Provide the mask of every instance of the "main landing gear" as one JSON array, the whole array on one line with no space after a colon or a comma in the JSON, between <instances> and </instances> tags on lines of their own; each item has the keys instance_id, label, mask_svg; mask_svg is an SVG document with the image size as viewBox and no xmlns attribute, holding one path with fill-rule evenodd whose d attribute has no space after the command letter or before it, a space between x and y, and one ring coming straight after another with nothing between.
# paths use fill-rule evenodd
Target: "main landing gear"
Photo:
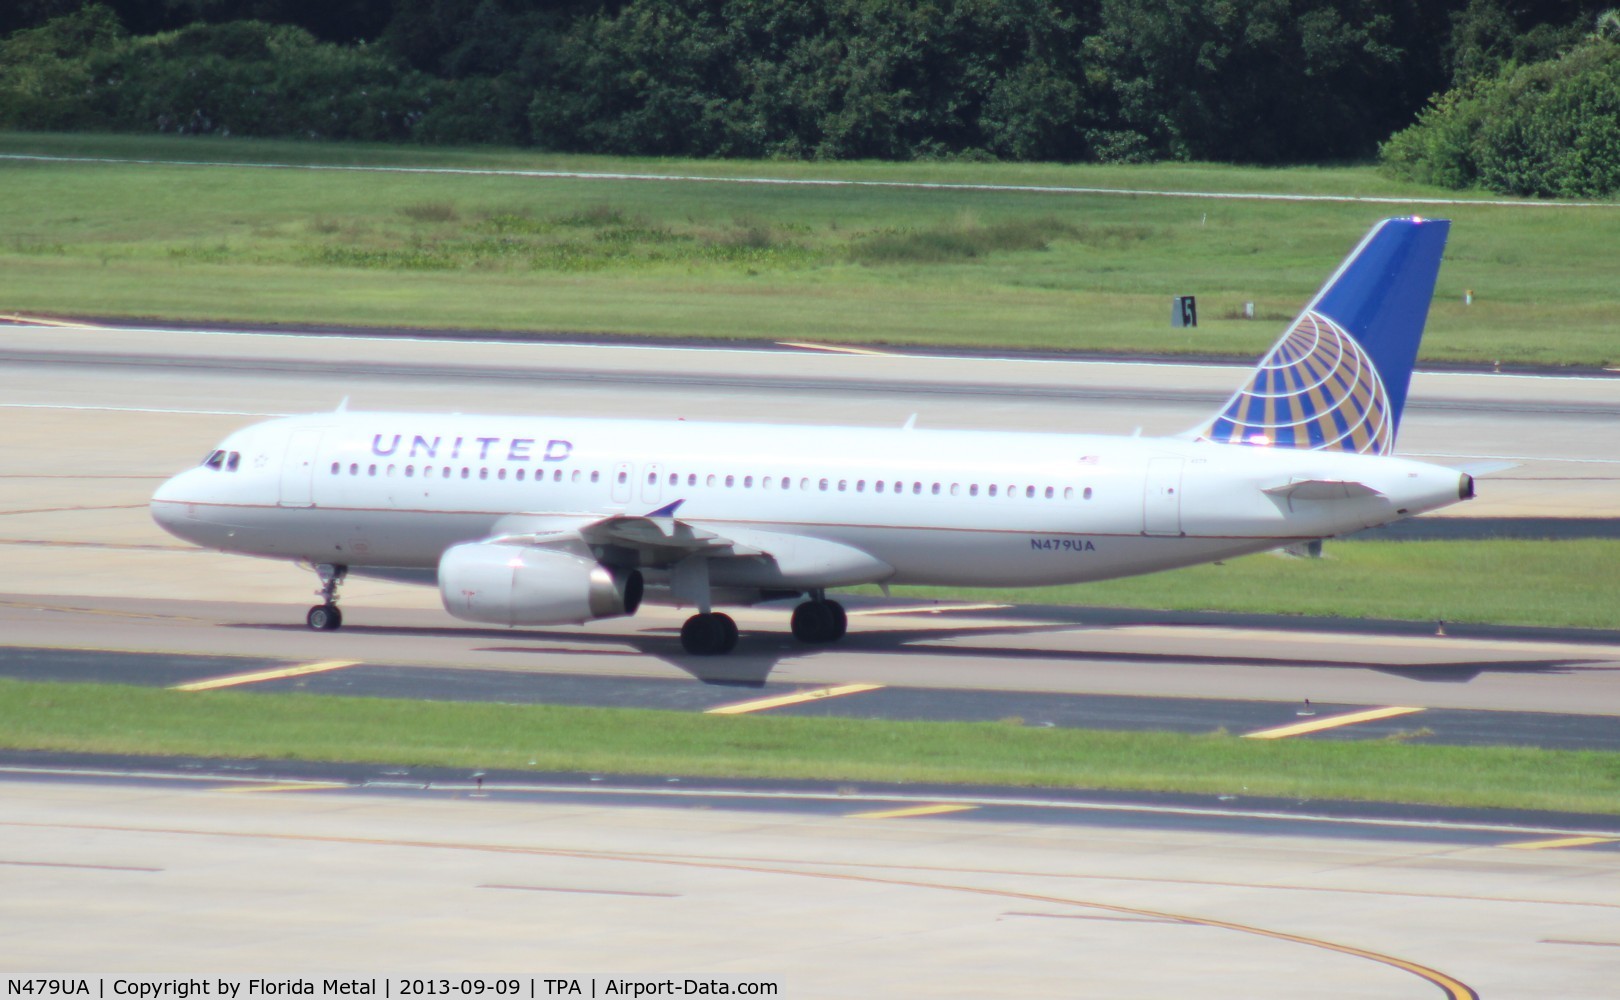
<instances>
[{"instance_id":1,"label":"main landing gear","mask_svg":"<svg viewBox=\"0 0 1620 1000\"><path fill-rule=\"evenodd\" d=\"M323 599L323 603L310 608L306 616L306 623L310 629L318 631L330 631L339 629L342 624L342 614L336 603L338 587L347 576L348 566L321 564L314 567L322 583L322 588L316 593Z\"/></svg>"},{"instance_id":2,"label":"main landing gear","mask_svg":"<svg viewBox=\"0 0 1620 1000\"><path fill-rule=\"evenodd\" d=\"M813 598L797 606L792 615L791 626L794 637L807 644L831 643L843 637L847 630L847 614L839 602L818 598ZM690 616L681 629L681 645L689 655L722 655L733 651L738 642L738 629L733 619L724 613L707 612Z\"/></svg>"},{"instance_id":3,"label":"main landing gear","mask_svg":"<svg viewBox=\"0 0 1620 1000\"><path fill-rule=\"evenodd\" d=\"M836 601L828 600L821 596L814 596L809 600L797 606L792 614L791 627L794 637L800 641L809 644L821 644L833 642L843 637L847 630L847 616L843 607Z\"/></svg>"},{"instance_id":4,"label":"main landing gear","mask_svg":"<svg viewBox=\"0 0 1620 1000\"><path fill-rule=\"evenodd\" d=\"M682 647L687 653L695 655L719 655L731 652L736 646L738 639L738 629L733 619L724 613L707 612L691 616L683 625L681 632Z\"/></svg>"}]
</instances>

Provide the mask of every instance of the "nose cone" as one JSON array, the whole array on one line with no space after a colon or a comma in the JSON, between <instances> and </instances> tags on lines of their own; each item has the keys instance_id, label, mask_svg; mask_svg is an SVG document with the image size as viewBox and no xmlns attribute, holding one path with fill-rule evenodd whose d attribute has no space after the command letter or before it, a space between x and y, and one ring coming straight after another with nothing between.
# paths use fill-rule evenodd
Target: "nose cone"
<instances>
[{"instance_id":1,"label":"nose cone","mask_svg":"<svg viewBox=\"0 0 1620 1000\"><path fill-rule=\"evenodd\" d=\"M155 523L169 533L186 540L193 540L192 535L184 529L194 510L186 499L188 491L186 484L194 474L193 469L170 478L155 491L149 503L149 512Z\"/></svg>"}]
</instances>

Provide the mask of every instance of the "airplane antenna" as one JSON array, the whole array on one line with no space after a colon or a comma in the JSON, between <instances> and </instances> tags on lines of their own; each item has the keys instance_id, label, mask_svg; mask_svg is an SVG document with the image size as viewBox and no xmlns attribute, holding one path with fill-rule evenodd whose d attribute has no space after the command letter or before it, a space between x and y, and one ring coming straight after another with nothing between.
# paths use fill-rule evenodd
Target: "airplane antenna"
<instances>
[{"instance_id":1,"label":"airplane antenna","mask_svg":"<svg viewBox=\"0 0 1620 1000\"><path fill-rule=\"evenodd\" d=\"M907 419L903 425L902 430L914 430L917 419L917 413L912 413Z\"/></svg>"},{"instance_id":2,"label":"airplane antenna","mask_svg":"<svg viewBox=\"0 0 1620 1000\"><path fill-rule=\"evenodd\" d=\"M343 413L347 411L348 405L350 397L345 395L338 405L335 412Z\"/></svg>"}]
</instances>

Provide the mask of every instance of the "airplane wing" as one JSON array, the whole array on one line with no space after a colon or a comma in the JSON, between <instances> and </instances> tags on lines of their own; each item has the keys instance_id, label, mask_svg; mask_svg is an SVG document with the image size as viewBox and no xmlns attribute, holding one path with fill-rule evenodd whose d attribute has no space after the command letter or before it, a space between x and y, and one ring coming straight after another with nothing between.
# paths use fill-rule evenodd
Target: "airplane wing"
<instances>
[{"instance_id":1,"label":"airplane wing","mask_svg":"<svg viewBox=\"0 0 1620 1000\"><path fill-rule=\"evenodd\" d=\"M617 547L636 550L646 565L671 565L690 555L701 554L714 557L765 556L768 552L674 517L681 502L678 501L645 515L612 515L591 520L549 518L537 521L519 516L491 541L506 544L518 544L575 551L601 547Z\"/></svg>"},{"instance_id":2,"label":"airplane wing","mask_svg":"<svg viewBox=\"0 0 1620 1000\"><path fill-rule=\"evenodd\" d=\"M517 515L507 520L488 543L551 548L599 560L615 549L634 551L641 568L672 568L694 555L725 569L715 571L724 582L745 586L780 587L826 587L885 581L893 575L893 567L859 548L819 537L729 524L715 530L674 517L678 502L645 515L616 514L597 518L535 518Z\"/></svg>"}]
</instances>

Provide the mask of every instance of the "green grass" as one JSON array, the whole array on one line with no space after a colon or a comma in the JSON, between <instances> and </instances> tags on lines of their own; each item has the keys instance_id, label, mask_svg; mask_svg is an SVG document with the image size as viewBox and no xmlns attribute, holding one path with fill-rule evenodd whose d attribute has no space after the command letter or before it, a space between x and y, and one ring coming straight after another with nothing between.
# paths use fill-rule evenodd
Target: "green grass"
<instances>
[{"instance_id":1,"label":"green grass","mask_svg":"<svg viewBox=\"0 0 1620 1000\"><path fill-rule=\"evenodd\" d=\"M1508 748L1459 748L1414 745L1398 740L1367 742L1251 741L1224 734L1126 733L1027 727L1008 722L975 724L727 717L643 710L593 709L217 692L193 694L124 686L0 681L0 746L68 751L390 763L410 765L562 771L1146 790L1620 813L1620 754Z\"/></svg>"},{"instance_id":2,"label":"green grass","mask_svg":"<svg viewBox=\"0 0 1620 1000\"><path fill-rule=\"evenodd\" d=\"M1411 209L1367 204L1246 202L969 190L796 187L556 178L320 172L195 166L0 162L8 203L0 234L0 311L256 322L445 326L522 330L1255 356L1375 219ZM1433 212L1456 220L1425 347L1427 359L1595 365L1620 360L1620 339L1612 319L1620 302L1611 249L1620 243L1620 210L1462 206ZM1372 168L1245 169L1212 165L1099 166L631 160L515 151L114 136L0 134L0 152L210 161L396 165L1227 191L1451 197L1379 177ZM1168 298L1198 293L1203 326L1192 332L1168 327ZM1240 318L1247 301L1255 301L1262 322Z\"/></svg>"},{"instance_id":3,"label":"green grass","mask_svg":"<svg viewBox=\"0 0 1620 1000\"><path fill-rule=\"evenodd\" d=\"M1620 629L1620 539L1562 541L1495 539L1480 541L1328 541L1320 560L1268 553L1146 576L1060 587L1019 589L911 587L895 588L896 595L949 600L1287 614L1614 629Z\"/></svg>"}]
</instances>

